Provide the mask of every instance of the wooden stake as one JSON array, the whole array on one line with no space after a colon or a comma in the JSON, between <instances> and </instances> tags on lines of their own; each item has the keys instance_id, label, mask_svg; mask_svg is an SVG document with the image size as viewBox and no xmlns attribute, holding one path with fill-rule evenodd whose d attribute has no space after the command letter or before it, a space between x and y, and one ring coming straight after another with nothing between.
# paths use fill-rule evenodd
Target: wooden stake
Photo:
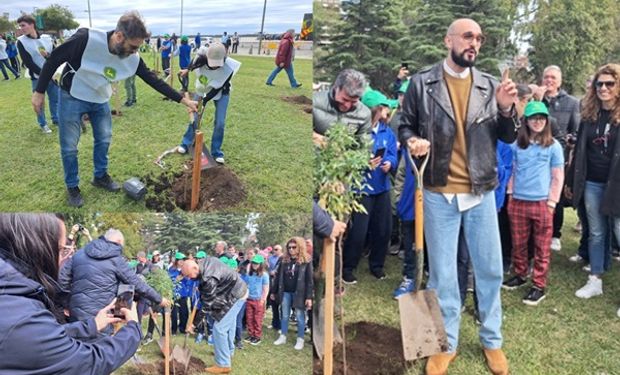
<instances>
[{"instance_id":1,"label":"wooden stake","mask_svg":"<svg viewBox=\"0 0 620 375\"><path fill-rule=\"evenodd\" d=\"M332 375L333 371L333 344L334 322L334 297L335 275L335 244L330 238L324 239L323 251L323 255L325 259L325 285L324 336L324 356L323 360L324 368L323 375Z\"/></svg>"},{"instance_id":2,"label":"wooden stake","mask_svg":"<svg viewBox=\"0 0 620 375\"><path fill-rule=\"evenodd\" d=\"M194 152L194 161L192 175L192 184L191 201L190 210L195 211L198 205L199 199L200 188L201 170L202 148L203 140L203 133L200 131L196 131L195 135Z\"/></svg>"},{"instance_id":3,"label":"wooden stake","mask_svg":"<svg viewBox=\"0 0 620 375\"><path fill-rule=\"evenodd\" d=\"M165 310L165 318L166 322L165 327L165 345L164 349L165 365L165 375L170 375L170 346L171 324L171 315L170 308L166 306Z\"/></svg>"}]
</instances>

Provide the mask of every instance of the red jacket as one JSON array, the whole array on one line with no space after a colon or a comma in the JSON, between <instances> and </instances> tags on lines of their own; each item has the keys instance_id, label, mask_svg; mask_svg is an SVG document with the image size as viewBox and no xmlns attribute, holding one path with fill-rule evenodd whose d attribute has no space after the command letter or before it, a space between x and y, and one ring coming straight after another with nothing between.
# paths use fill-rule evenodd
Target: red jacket
<instances>
[{"instance_id":1,"label":"red jacket","mask_svg":"<svg viewBox=\"0 0 620 375\"><path fill-rule=\"evenodd\" d=\"M287 32L283 36L280 42L276 56L275 60L275 64L279 67L282 62L284 64L284 68L288 68L291 65L293 56L294 46L293 35Z\"/></svg>"}]
</instances>

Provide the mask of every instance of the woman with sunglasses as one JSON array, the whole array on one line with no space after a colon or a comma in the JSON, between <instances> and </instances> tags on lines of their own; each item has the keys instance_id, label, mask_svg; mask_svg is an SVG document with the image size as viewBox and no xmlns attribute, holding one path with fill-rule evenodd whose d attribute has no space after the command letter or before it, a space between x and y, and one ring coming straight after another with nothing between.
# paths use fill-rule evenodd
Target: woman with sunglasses
<instances>
[{"instance_id":1,"label":"woman with sunglasses","mask_svg":"<svg viewBox=\"0 0 620 375\"><path fill-rule=\"evenodd\" d=\"M56 281L59 270L60 255L66 244L66 230L64 222L53 214L18 214L0 214L0 310L3 314L0 324L0 374L109 374L128 360L137 350L141 335L135 310L120 309L128 323L113 336L105 336L93 342L99 332L110 324L122 321L107 314L114 305L110 303L93 318L64 325L64 316L58 306L59 287Z\"/></svg>"},{"instance_id":2,"label":"woman with sunglasses","mask_svg":"<svg viewBox=\"0 0 620 375\"><path fill-rule=\"evenodd\" d=\"M578 133L574 159L570 171L572 178L567 178L569 185L568 197L572 196L574 207L584 200L589 228L588 250L591 269L587 283L574 294L578 297L586 299L602 294L602 275L610 266L610 241L612 231L620 235L620 162L620 144L617 140L620 123L620 64L606 64L597 70L593 82L582 101L581 120Z\"/></svg>"},{"instance_id":3,"label":"woman with sunglasses","mask_svg":"<svg viewBox=\"0 0 620 375\"><path fill-rule=\"evenodd\" d=\"M288 326L291 308L295 309L297 324L297 339L294 348L297 350L302 350L304 346L305 316L305 311L312 309L313 282L312 273L313 275L311 257L307 252L305 240L301 237L293 237L286 244L286 252L283 256L280 262L274 278L274 286L270 296L271 300L277 300L282 306L281 333L273 345L282 345L286 343L287 339Z\"/></svg>"}]
</instances>

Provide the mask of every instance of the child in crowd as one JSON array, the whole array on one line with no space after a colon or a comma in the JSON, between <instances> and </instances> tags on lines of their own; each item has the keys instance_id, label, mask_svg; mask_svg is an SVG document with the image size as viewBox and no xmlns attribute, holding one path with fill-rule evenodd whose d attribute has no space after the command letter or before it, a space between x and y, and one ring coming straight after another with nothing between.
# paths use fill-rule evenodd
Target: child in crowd
<instances>
[{"instance_id":1,"label":"child in crowd","mask_svg":"<svg viewBox=\"0 0 620 375\"><path fill-rule=\"evenodd\" d=\"M512 264L515 275L503 283L502 287L509 290L515 289L525 284L528 270L528 243L530 236L533 236L535 249L532 281L533 285L523 299L524 304L535 306L544 299L550 260L550 249L553 226L553 216L555 207L559 200L564 180L564 160L562 148L558 142L553 139L547 107L542 102L532 101L526 105L522 125L518 131L517 140L513 145L513 170L507 192L510 196L508 202L508 213L510 219L513 249Z\"/></svg>"},{"instance_id":2,"label":"child in crowd","mask_svg":"<svg viewBox=\"0 0 620 375\"><path fill-rule=\"evenodd\" d=\"M262 325L265 312L265 305L269 290L269 276L265 269L265 258L261 255L255 255L251 260L250 270L248 274L247 279L249 294L246 304L246 324L249 335L244 340L252 345L256 345L260 344L262 335Z\"/></svg>"}]
</instances>

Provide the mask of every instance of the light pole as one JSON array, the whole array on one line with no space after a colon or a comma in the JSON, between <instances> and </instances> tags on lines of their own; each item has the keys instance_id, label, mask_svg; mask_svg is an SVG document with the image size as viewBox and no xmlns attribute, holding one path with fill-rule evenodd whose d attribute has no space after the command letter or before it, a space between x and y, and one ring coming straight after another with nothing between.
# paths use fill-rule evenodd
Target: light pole
<instances>
[{"instance_id":1,"label":"light pole","mask_svg":"<svg viewBox=\"0 0 620 375\"><path fill-rule=\"evenodd\" d=\"M89 27L92 28L92 22L91 13L90 0L87 0L88 8L89 23Z\"/></svg>"},{"instance_id":2,"label":"light pole","mask_svg":"<svg viewBox=\"0 0 620 375\"><path fill-rule=\"evenodd\" d=\"M261 53L261 47L263 36L264 24L266 8L266 4L267 0L264 0L264 5L262 18L261 29L259 37L258 54L259 56Z\"/></svg>"},{"instance_id":3,"label":"light pole","mask_svg":"<svg viewBox=\"0 0 620 375\"><path fill-rule=\"evenodd\" d=\"M184 35L183 34L183 18L184 2L185 1L181 0L181 19L180 32L180 36Z\"/></svg>"}]
</instances>

